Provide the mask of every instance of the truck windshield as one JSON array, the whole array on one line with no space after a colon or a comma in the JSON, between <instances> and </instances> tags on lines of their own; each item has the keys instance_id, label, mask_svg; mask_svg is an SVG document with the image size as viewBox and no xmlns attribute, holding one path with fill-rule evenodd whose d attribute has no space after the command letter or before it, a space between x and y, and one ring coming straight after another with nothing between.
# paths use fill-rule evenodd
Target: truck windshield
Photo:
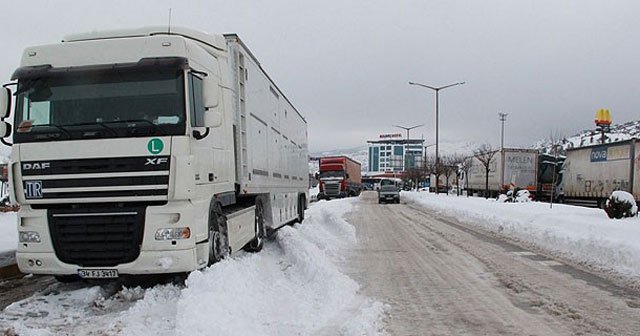
<instances>
[{"instance_id":1,"label":"truck windshield","mask_svg":"<svg viewBox=\"0 0 640 336\"><path fill-rule=\"evenodd\" d=\"M344 177L344 171L323 171L325 172L321 172L319 176L321 178L340 177L340 178Z\"/></svg>"},{"instance_id":2,"label":"truck windshield","mask_svg":"<svg viewBox=\"0 0 640 336\"><path fill-rule=\"evenodd\" d=\"M48 141L93 138L130 137L160 135L185 135L185 107L183 71L174 69L155 69L151 71L102 71L98 73L90 73L76 72L69 75L20 80L17 91L14 142Z\"/></svg>"}]
</instances>

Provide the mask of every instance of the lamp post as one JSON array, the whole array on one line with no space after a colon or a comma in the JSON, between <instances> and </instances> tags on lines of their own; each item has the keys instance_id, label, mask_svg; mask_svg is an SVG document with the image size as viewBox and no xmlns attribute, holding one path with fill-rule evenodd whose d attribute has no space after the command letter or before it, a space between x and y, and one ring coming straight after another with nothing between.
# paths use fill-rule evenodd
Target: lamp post
<instances>
[{"instance_id":1,"label":"lamp post","mask_svg":"<svg viewBox=\"0 0 640 336\"><path fill-rule=\"evenodd\" d=\"M394 125L392 126L404 129L407 131L407 140L411 139L410 138L409 135L409 131L412 129L419 127L424 126L424 124L420 124L415 126L409 127Z\"/></svg>"},{"instance_id":2,"label":"lamp post","mask_svg":"<svg viewBox=\"0 0 640 336\"><path fill-rule=\"evenodd\" d=\"M436 145L434 144L428 144L430 145L423 146L423 158L424 156L423 163L425 178L425 182L428 178L430 181L430 175L431 175L427 168L427 148L434 146Z\"/></svg>"},{"instance_id":3,"label":"lamp post","mask_svg":"<svg viewBox=\"0 0 640 336\"><path fill-rule=\"evenodd\" d=\"M464 80L463 82L459 82L439 87L435 87L415 82L409 82L410 85L415 85L427 88L432 90L436 92L435 99L435 144L436 166L436 193L439 193L438 188L438 182L439 174L437 173L439 165L439 145L438 147L439 139L439 91L447 88L459 85L465 84Z\"/></svg>"},{"instance_id":4,"label":"lamp post","mask_svg":"<svg viewBox=\"0 0 640 336\"><path fill-rule=\"evenodd\" d=\"M506 113L498 113L499 117L499 121L500 120L502 124L501 131L501 149L504 149L504 124L506 120L506 118L508 114Z\"/></svg>"},{"instance_id":5,"label":"lamp post","mask_svg":"<svg viewBox=\"0 0 640 336\"><path fill-rule=\"evenodd\" d=\"M401 128L406 130L407 132L407 145L409 144L410 136L410 130L416 128L423 126L425 125L423 124L419 124L421 125L416 125L411 127L407 127L403 126L393 125L395 127ZM408 157L406 154L406 147L403 156L404 154L405 159L403 160L404 170L405 171L409 170L408 169Z\"/></svg>"}]
</instances>

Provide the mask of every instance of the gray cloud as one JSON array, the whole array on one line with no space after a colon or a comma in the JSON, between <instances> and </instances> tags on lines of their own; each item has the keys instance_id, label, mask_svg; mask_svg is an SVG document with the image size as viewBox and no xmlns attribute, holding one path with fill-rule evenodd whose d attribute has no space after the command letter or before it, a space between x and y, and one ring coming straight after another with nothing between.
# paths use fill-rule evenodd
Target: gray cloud
<instances>
[{"instance_id":1,"label":"gray cloud","mask_svg":"<svg viewBox=\"0 0 640 336\"><path fill-rule=\"evenodd\" d=\"M640 24L637 19L640 3L632 1L314 1L79 1L13 1L11 8L0 13L5 29L0 75L7 82L25 46L58 42L68 33L168 23L168 10L172 7L172 24L212 32L238 32L293 103L309 121L310 146L312 151L360 146L381 133L402 131L391 125L427 124L411 132L412 137L424 136L430 144L434 136L434 94L428 90L407 85L410 80L437 86L465 80L468 84L441 91L441 142L499 143L498 112L508 112L506 144L515 146L527 145L554 132L569 135L592 126L595 110L605 107L612 111L614 123L638 119L640 83L635 77L640 65L640 48L636 47Z\"/></svg>"}]
</instances>

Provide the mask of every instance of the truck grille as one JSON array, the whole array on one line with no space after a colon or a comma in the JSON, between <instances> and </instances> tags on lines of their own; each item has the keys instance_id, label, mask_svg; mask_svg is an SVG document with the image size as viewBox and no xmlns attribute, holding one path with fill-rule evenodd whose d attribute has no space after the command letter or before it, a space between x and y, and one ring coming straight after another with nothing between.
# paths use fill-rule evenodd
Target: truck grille
<instances>
[{"instance_id":1,"label":"truck grille","mask_svg":"<svg viewBox=\"0 0 640 336\"><path fill-rule=\"evenodd\" d=\"M340 184L338 183L325 183L324 187L326 196L327 195L338 196L340 193Z\"/></svg>"},{"instance_id":2,"label":"truck grille","mask_svg":"<svg viewBox=\"0 0 640 336\"><path fill-rule=\"evenodd\" d=\"M48 219L50 232L56 256L63 262L88 267L110 267L120 264L134 261L139 256L144 230L145 206L137 207L117 208L117 212L112 208L107 211L101 211L106 209L97 208L87 209L53 209L48 211Z\"/></svg>"},{"instance_id":3,"label":"truck grille","mask_svg":"<svg viewBox=\"0 0 640 336\"><path fill-rule=\"evenodd\" d=\"M21 162L23 185L27 202L33 204L79 202L95 202L95 198L103 198L103 202L116 201L155 201L166 200L168 196L170 157L165 156L145 157L94 158L90 159L58 160L43 162Z\"/></svg>"}]
</instances>

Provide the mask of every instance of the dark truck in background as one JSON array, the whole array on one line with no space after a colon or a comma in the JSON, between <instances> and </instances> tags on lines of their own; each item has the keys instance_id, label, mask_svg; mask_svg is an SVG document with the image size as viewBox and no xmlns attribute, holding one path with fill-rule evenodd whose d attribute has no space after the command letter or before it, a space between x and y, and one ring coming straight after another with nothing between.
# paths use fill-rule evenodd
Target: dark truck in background
<instances>
[{"instance_id":1,"label":"dark truck in background","mask_svg":"<svg viewBox=\"0 0 640 336\"><path fill-rule=\"evenodd\" d=\"M346 156L332 156L330 157L321 157L319 163L319 170L318 174L319 186L318 200L325 199L350 197L359 195L362 190L361 164Z\"/></svg>"}]
</instances>

